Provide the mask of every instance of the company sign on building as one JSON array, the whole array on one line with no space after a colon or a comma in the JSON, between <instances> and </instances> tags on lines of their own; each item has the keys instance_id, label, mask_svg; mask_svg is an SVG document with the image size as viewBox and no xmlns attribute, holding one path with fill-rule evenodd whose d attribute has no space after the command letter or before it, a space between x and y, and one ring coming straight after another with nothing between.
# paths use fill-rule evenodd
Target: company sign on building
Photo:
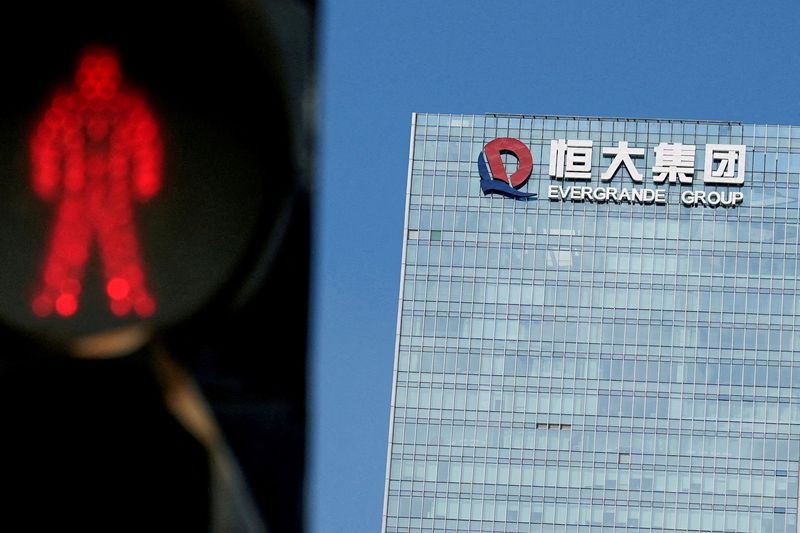
<instances>
[{"instance_id":1,"label":"company sign on building","mask_svg":"<svg viewBox=\"0 0 800 533\"><path fill-rule=\"evenodd\" d=\"M593 180L594 141L590 139L557 139L550 142L548 177L572 184L566 185L549 184L546 198L555 201L579 201L652 204L665 205L668 201L669 190L657 185L694 185L698 146L679 142L660 142L652 150L655 156L650 174L655 188L644 186L645 179L634 160L643 158L647 149L630 146L628 141L618 141L615 146L604 147L600 150L604 159L609 160L599 177L600 186L589 183ZM486 194L494 193L516 198L531 198L538 194L518 191L529 178L533 165L533 158L529 148L516 138L496 138L486 144L478 159L482 190ZM701 151L704 161L702 180L704 185L741 186L745 183L746 145L720 144L705 144ZM678 191L680 202L686 206L735 207L744 201L744 193L737 191L697 190L691 188ZM623 168L633 187L607 185ZM518 168L509 176L501 155L513 158L511 162Z\"/></svg>"}]
</instances>

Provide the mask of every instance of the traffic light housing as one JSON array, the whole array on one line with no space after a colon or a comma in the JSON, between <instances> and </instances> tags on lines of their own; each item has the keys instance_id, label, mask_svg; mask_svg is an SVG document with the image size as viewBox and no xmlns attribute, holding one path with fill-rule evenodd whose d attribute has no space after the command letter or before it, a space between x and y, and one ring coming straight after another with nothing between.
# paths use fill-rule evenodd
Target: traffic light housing
<instances>
[{"instance_id":1,"label":"traffic light housing","mask_svg":"<svg viewBox=\"0 0 800 533\"><path fill-rule=\"evenodd\" d=\"M0 8L0 43L5 83L0 91L0 237L0 338L6 364L0 367L0 381L9 384L0 413L34 438L49 439L56 424L46 411L55 404L90 406L91 398L75 393L69 382L115 399L118 409L101 409L103 421L137 405L112 394L127 387L121 367L143 377L148 364L105 365L118 386L108 389L93 365L61 357L77 339L125 328L145 328L196 376L239 462L264 520L275 531L301 529L305 412L305 380L308 286L310 137L304 105L313 77L314 2L158 2L148 0L132 3L87 2L12 4ZM26 451L27 437L21 433L0 443L17 455ZM36 456L58 455L58 447L35 445ZM107 81L124 101L109 105ZM53 475L76 475L53 461ZM77 171L69 162L73 155L86 164ZM306 45L298 59L297 34ZM99 90L93 101L82 90ZM70 417L79 426L90 418ZM123 448L135 455L136 445Z\"/></svg>"}]
</instances>

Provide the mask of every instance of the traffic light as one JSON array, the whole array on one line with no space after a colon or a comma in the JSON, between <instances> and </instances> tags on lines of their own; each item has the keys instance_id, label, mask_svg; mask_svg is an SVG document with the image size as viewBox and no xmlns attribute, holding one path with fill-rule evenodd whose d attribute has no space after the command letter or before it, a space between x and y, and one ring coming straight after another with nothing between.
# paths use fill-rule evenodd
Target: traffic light
<instances>
[{"instance_id":1,"label":"traffic light","mask_svg":"<svg viewBox=\"0 0 800 533\"><path fill-rule=\"evenodd\" d=\"M218 509L221 501L234 501L225 509L262 519L272 531L294 531L302 528L307 301L308 295L310 132L307 102L313 80L314 2L309 0L166 2L145 0L136 2L13 3L0 8L0 53L4 83L0 89L0 358L0 422L9 428L0 441L0 478L17 485L18 510L31 504L58 505L64 518L90 527L100 513L91 500L122 518L109 531L162 519L176 530L189 531L234 519ZM165 375L175 361L197 380L239 465L249 497L221 490L213 452L210 465L191 428L175 426L169 403L162 401ZM69 487L86 479L98 486L78 497ZM132 487L150 483L150 497ZM53 517L30 515L33 524Z\"/></svg>"}]
</instances>

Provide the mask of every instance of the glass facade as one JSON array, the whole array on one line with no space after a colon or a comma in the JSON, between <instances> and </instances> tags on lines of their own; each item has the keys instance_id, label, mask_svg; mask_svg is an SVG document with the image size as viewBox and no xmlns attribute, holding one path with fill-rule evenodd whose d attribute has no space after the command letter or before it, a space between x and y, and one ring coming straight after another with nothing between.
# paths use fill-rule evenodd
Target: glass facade
<instances>
[{"instance_id":1,"label":"glass facade","mask_svg":"<svg viewBox=\"0 0 800 533\"><path fill-rule=\"evenodd\" d=\"M747 125L742 123L534 116L416 114L413 123L383 527L385 532L450 531L610 532L614 531L797 532L800 440L800 288L798 284L798 223L800 219L800 127ZM532 176L519 190L539 193L532 201L482 194L477 160L487 142L508 137L522 141L533 155ZM552 186L664 189L667 204L549 198ZM579 181L552 177L551 144L560 140L592 140L590 180ZM655 181L659 144L693 146L693 183ZM743 186L711 185L711 174L725 174L721 159L707 166L708 145L745 146ZM626 164L607 182L600 177L613 163L605 148L619 148L622 141L644 154L630 159L644 181L635 183ZM683 206L682 192L742 192L741 206ZM506 168L513 169L517 157L504 155Z\"/></svg>"}]
</instances>

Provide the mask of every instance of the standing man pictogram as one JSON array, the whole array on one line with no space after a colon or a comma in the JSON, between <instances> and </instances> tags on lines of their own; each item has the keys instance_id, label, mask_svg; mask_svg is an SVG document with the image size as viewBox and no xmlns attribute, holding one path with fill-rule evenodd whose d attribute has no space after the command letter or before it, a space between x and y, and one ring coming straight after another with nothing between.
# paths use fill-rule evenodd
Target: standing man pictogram
<instances>
[{"instance_id":1,"label":"standing man pictogram","mask_svg":"<svg viewBox=\"0 0 800 533\"><path fill-rule=\"evenodd\" d=\"M157 122L141 96L124 88L118 60L113 52L103 49L86 51L81 59L75 76L76 90L57 94L35 131L31 144L33 189L39 197L56 205L40 287L34 295L31 308L37 316L46 317L54 312L67 318L78 310L85 268L93 240L97 242L110 309L117 317L132 313L144 317L154 314L156 303L147 288L133 217L133 203L147 201L159 191L162 179L162 146Z\"/></svg>"}]
</instances>

